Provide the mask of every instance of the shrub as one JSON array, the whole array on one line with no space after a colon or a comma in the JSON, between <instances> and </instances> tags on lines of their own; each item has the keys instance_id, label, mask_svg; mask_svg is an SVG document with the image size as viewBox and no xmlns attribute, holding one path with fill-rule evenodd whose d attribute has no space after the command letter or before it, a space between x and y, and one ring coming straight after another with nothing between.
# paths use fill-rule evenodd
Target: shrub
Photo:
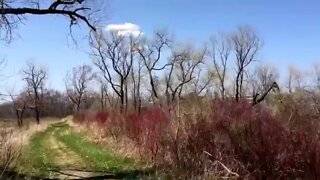
<instances>
[{"instance_id":1,"label":"shrub","mask_svg":"<svg viewBox=\"0 0 320 180\"><path fill-rule=\"evenodd\" d=\"M5 130L0 132L0 179L4 178L9 170L13 170L11 168L15 166L16 161L20 154L20 149L16 146L18 145L13 144L12 139L13 133L14 132Z\"/></svg>"},{"instance_id":2,"label":"shrub","mask_svg":"<svg viewBox=\"0 0 320 180\"><path fill-rule=\"evenodd\" d=\"M194 107L192 113L185 111L178 115L164 108L149 108L140 113L130 112L123 114L116 112L100 112L96 113L88 112L74 116L74 122L81 124L97 124L102 130L116 139L127 137L139 148L143 157L148 159L159 169L178 176L200 178L206 177L209 173L211 178L218 178L222 176L239 176L245 178L261 179L296 178L317 179L320 171L320 149L319 136L313 127L310 131L310 124L303 125L304 128L296 128L287 122L287 117L283 110L272 112L264 105L258 105L253 107L250 103L244 100L237 103L234 99L214 100L210 111L197 111ZM313 110L303 111L299 109L300 115L295 117L295 126L301 122L308 123L303 117L312 118L311 124L319 117L303 114Z\"/></svg>"},{"instance_id":3,"label":"shrub","mask_svg":"<svg viewBox=\"0 0 320 180\"><path fill-rule=\"evenodd\" d=\"M222 108L221 110L215 111L214 115L224 119L215 119L218 120L217 128L229 138L234 154L238 161L242 162L253 177L265 179L302 177L300 178L316 178L317 171L316 166L318 163L317 157L319 144L316 137L313 137L311 133L296 131L291 131L282 123L283 121L277 115L273 115L264 108L260 106L253 108L247 108L250 106L243 102L242 102L240 103L235 103L230 106L224 106L218 103L218 109ZM229 110L225 112L224 108L228 108Z\"/></svg>"},{"instance_id":4,"label":"shrub","mask_svg":"<svg viewBox=\"0 0 320 180\"><path fill-rule=\"evenodd\" d=\"M139 114L132 112L127 115L126 118L127 135L134 141L136 142L136 144L144 149L146 153L150 154L151 158L155 162L159 153L161 152L164 147L161 147L163 143L162 144L164 133L164 131L168 124L170 120L169 113L165 109L157 108L148 109Z\"/></svg>"},{"instance_id":5,"label":"shrub","mask_svg":"<svg viewBox=\"0 0 320 180\"><path fill-rule=\"evenodd\" d=\"M95 119L100 126L102 126L106 124L109 118L109 113L107 112L98 112L97 114L96 112Z\"/></svg>"}]
</instances>

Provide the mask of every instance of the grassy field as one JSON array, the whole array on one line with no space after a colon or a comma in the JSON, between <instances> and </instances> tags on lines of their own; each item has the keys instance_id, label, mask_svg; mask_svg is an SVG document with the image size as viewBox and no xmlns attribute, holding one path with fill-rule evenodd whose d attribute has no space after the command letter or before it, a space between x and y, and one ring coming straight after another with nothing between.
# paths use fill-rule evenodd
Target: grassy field
<instances>
[{"instance_id":1,"label":"grassy field","mask_svg":"<svg viewBox=\"0 0 320 180\"><path fill-rule=\"evenodd\" d=\"M125 157L122 157L111 151L108 151L98 145L93 143L83 134L74 132L70 126L63 122L50 125L45 131L36 133L31 137L30 142L27 146L23 148L21 156L19 159L17 171L22 174L39 177L56 178L84 177L117 178L137 178L151 173L145 169L142 164L137 162L133 159Z\"/></svg>"}]
</instances>

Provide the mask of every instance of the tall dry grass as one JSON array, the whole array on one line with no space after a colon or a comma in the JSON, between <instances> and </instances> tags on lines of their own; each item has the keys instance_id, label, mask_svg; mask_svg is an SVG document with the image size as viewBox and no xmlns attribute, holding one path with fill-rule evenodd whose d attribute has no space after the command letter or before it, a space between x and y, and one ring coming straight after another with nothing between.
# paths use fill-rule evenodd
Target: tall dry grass
<instances>
[{"instance_id":1,"label":"tall dry grass","mask_svg":"<svg viewBox=\"0 0 320 180\"><path fill-rule=\"evenodd\" d=\"M16 169L17 161L20 155L23 151L23 149L28 143L31 136L38 132L43 131L51 124L61 121L60 119L52 118L44 118L39 125L33 119L29 119L25 120L24 126L22 127L17 126L14 120L10 120L2 121L2 125L0 131L0 179L5 179L6 173L10 173Z\"/></svg>"},{"instance_id":2,"label":"tall dry grass","mask_svg":"<svg viewBox=\"0 0 320 180\"><path fill-rule=\"evenodd\" d=\"M13 131L11 130L2 130L0 133L0 179L4 178L4 177L6 173L7 172L11 170L15 167L16 163L21 151L21 146L17 145L13 140L14 136L13 135Z\"/></svg>"}]
</instances>

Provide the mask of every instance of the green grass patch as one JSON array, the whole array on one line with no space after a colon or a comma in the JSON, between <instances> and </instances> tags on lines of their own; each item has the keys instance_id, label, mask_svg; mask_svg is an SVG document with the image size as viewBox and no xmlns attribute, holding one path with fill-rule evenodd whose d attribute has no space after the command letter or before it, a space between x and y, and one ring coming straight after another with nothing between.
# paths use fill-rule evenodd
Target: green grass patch
<instances>
[{"instance_id":1,"label":"green grass patch","mask_svg":"<svg viewBox=\"0 0 320 180\"><path fill-rule=\"evenodd\" d=\"M85 135L78 133L72 132L67 124L63 126L60 126L55 134L57 139L61 141L73 151L82 157L90 167L96 171L102 171L115 172L127 170L134 170L137 165L132 158L122 158L111 152L106 152L101 146L92 143L87 139Z\"/></svg>"}]
</instances>

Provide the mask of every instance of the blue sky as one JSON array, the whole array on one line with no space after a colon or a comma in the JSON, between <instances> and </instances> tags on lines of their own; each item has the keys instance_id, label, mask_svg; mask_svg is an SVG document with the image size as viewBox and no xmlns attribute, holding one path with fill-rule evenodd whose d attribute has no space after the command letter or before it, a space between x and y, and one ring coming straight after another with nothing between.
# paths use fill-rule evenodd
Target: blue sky
<instances>
[{"instance_id":1,"label":"blue sky","mask_svg":"<svg viewBox=\"0 0 320 180\"><path fill-rule=\"evenodd\" d=\"M157 29L166 29L174 34L176 40L201 43L207 40L210 36L220 32L229 32L234 30L240 25L249 25L255 29L264 42L263 48L260 54L261 60L275 65L284 73L289 64L293 64L302 69L310 68L314 62L320 62L320 1L313 0L234 0L120 0L109 0L106 24L131 23L138 25L147 36ZM4 73L12 76L6 85L10 87L21 87L20 78L17 74L27 61L33 61L44 66L49 69L49 85L60 90L64 89L63 79L66 71L77 65L85 63L90 64L91 60L86 53L90 50L85 39L87 29L84 24L76 31L79 47L74 46L68 37L68 22L65 18L54 16L39 17L31 15L26 22L16 31L20 37L15 39L10 45L1 44L0 56L7 58L8 64Z\"/></svg>"}]
</instances>

